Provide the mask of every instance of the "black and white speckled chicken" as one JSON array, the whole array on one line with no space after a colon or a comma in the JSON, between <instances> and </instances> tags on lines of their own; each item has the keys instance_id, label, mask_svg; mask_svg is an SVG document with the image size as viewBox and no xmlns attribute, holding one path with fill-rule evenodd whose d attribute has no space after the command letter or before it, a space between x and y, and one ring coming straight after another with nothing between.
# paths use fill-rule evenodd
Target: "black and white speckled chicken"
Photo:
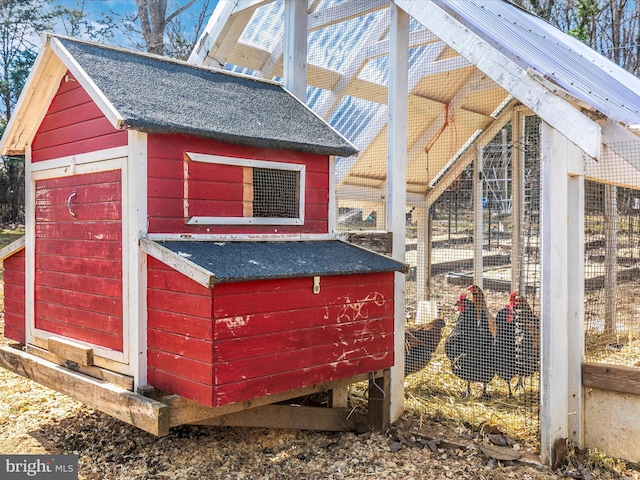
<instances>
[{"instance_id":1,"label":"black and white speckled chicken","mask_svg":"<svg viewBox=\"0 0 640 480\"><path fill-rule=\"evenodd\" d=\"M405 331L405 376L415 373L426 367L441 340L442 330L446 324L442 318L437 318L425 325L406 326Z\"/></svg>"},{"instance_id":2,"label":"black and white speckled chicken","mask_svg":"<svg viewBox=\"0 0 640 480\"><path fill-rule=\"evenodd\" d=\"M509 302L496 314L496 339L494 347L494 361L496 370L496 374L507 382L509 397L513 397L511 386L511 381L514 377L519 376L519 370L516 359L517 355L516 328L517 323L516 319L517 291L510 294Z\"/></svg>"},{"instance_id":3,"label":"black and white speckled chicken","mask_svg":"<svg viewBox=\"0 0 640 480\"><path fill-rule=\"evenodd\" d=\"M516 388L522 387L522 381L524 377L530 376L539 370L540 332L540 322L527 302L523 297L518 296L515 309L516 313L515 330L516 355L515 359L516 367L516 372L519 377Z\"/></svg>"},{"instance_id":4,"label":"black and white speckled chicken","mask_svg":"<svg viewBox=\"0 0 640 480\"><path fill-rule=\"evenodd\" d=\"M486 400L491 397L487 392L487 384L493 377L495 373L495 368L493 360L494 337L489 329L487 314L478 315L475 302L468 298L466 294L462 294L457 301L459 314L455 326L445 342L445 352L451 363L452 372L457 376L467 382L467 386L463 396L471 395L470 388L471 382L481 382L483 387L481 400Z\"/></svg>"}]
</instances>

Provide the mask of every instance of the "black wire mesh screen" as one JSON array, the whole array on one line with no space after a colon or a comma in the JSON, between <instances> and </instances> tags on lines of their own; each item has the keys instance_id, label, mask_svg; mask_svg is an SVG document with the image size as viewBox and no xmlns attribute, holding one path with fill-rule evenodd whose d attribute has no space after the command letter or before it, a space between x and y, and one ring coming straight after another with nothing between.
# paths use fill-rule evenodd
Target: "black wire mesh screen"
<instances>
[{"instance_id":1,"label":"black wire mesh screen","mask_svg":"<svg viewBox=\"0 0 640 480\"><path fill-rule=\"evenodd\" d=\"M282 218L297 218L299 215L299 172L291 170L286 170L267 168L253 168L253 217L259 217Z\"/></svg>"},{"instance_id":2,"label":"black wire mesh screen","mask_svg":"<svg viewBox=\"0 0 640 480\"><path fill-rule=\"evenodd\" d=\"M482 149L482 168L475 171L473 160L431 206L430 251L427 259L416 252L418 222L408 223L407 260L412 266L407 283L405 367L407 403L432 417L457 421L477 427L484 423L496 424L501 429L534 445L538 442L539 370L539 294L540 290L539 227L540 184L539 173L539 119L527 115L522 124L522 132L513 133L511 121ZM483 289L474 285L474 238L481 235L482 275ZM416 271L419 264L431 266L426 300L420 298ZM513 158L518 159L521 184L519 201L514 202ZM477 213L474 209L474 197L479 197L482 227L478 229ZM520 226L516 239L513 234L513 221ZM518 279L511 282L515 272ZM520 212L516 217L513 208Z\"/></svg>"},{"instance_id":3,"label":"black wire mesh screen","mask_svg":"<svg viewBox=\"0 0 640 480\"><path fill-rule=\"evenodd\" d=\"M640 326L637 321L640 303L635 294L640 276L640 179L640 171L630 163L640 161L640 149L633 143L605 147L599 163L585 158L585 175L592 180L585 182L585 359L590 361L629 366L640 366Z\"/></svg>"}]
</instances>

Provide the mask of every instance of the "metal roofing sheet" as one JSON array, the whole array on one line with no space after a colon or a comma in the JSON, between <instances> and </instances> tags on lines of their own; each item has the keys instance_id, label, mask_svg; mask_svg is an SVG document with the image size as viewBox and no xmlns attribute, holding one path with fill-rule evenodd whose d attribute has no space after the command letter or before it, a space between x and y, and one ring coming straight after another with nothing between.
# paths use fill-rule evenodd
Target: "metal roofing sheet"
<instances>
[{"instance_id":1,"label":"metal roofing sheet","mask_svg":"<svg viewBox=\"0 0 640 480\"><path fill-rule=\"evenodd\" d=\"M475 33L486 39L525 70L531 68L575 97L587 103L611 118L629 125L640 123L640 79L576 39L566 34L544 21L504 1L488 0L436 0L436 3Z\"/></svg>"},{"instance_id":2,"label":"metal roofing sheet","mask_svg":"<svg viewBox=\"0 0 640 480\"><path fill-rule=\"evenodd\" d=\"M281 86L277 84L153 56L64 38L58 38L63 45L102 93L113 105L129 128L152 133L179 133L209 138L231 143L262 148L293 150L321 154L349 156L358 152L353 145Z\"/></svg>"},{"instance_id":3,"label":"metal roofing sheet","mask_svg":"<svg viewBox=\"0 0 640 480\"><path fill-rule=\"evenodd\" d=\"M225 283L265 279L292 278L315 276L364 274L377 272L406 271L406 265L387 257L338 240L315 241L157 241L158 244L212 273L214 277L213 283Z\"/></svg>"}]
</instances>

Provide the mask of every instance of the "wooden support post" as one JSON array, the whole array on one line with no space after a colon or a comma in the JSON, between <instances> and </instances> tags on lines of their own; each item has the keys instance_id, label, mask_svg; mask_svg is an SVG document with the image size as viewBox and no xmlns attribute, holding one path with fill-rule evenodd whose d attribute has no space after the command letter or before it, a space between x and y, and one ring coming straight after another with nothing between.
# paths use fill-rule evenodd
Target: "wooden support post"
<instances>
[{"instance_id":1,"label":"wooden support post","mask_svg":"<svg viewBox=\"0 0 640 480\"><path fill-rule=\"evenodd\" d=\"M570 176L568 180L568 243L567 262L569 266L568 273L568 290L570 294L568 300L568 331L571 337L568 343L568 416L569 438L576 445L583 448L584 440L584 407L581 369L584 361L584 294L585 290L584 279L584 197L584 162L582 152L576 147L569 143L569 158L574 160L575 168L570 164Z\"/></svg>"},{"instance_id":2,"label":"wooden support post","mask_svg":"<svg viewBox=\"0 0 640 480\"><path fill-rule=\"evenodd\" d=\"M474 210L474 283L483 289L483 233L484 229L482 200L483 196L483 167L484 149L482 145L478 145L477 150L477 156L474 165L473 196L474 200L473 204Z\"/></svg>"},{"instance_id":3,"label":"wooden support post","mask_svg":"<svg viewBox=\"0 0 640 480\"><path fill-rule=\"evenodd\" d=\"M512 181L511 190L512 194L511 213L511 291L518 290L521 295L526 296L526 279L523 274L523 261L522 242L523 238L522 225L524 214L524 138L523 111L518 108L514 113L512 121L512 145L518 145L518 148L512 148Z\"/></svg>"},{"instance_id":4,"label":"wooden support post","mask_svg":"<svg viewBox=\"0 0 640 480\"><path fill-rule=\"evenodd\" d=\"M386 213L387 229L392 232L392 257L400 262L405 262L406 238L406 186L407 164L407 133L409 49L409 15L391 2L389 6L390 10L389 54L388 121L387 184ZM390 408L390 412L380 413L384 417L377 423L384 424L389 421L395 421L402 415L404 407L404 370L405 278L403 273L396 273L394 295L394 363L390 375L390 391L386 401L381 403Z\"/></svg>"},{"instance_id":5,"label":"wooden support post","mask_svg":"<svg viewBox=\"0 0 640 480\"><path fill-rule=\"evenodd\" d=\"M420 301L430 300L431 259L432 251L431 244L432 240L431 235L431 216L428 208L416 208L417 216L417 263L416 272L417 294L417 300Z\"/></svg>"},{"instance_id":6,"label":"wooden support post","mask_svg":"<svg viewBox=\"0 0 640 480\"><path fill-rule=\"evenodd\" d=\"M604 285L605 301L605 334L612 336L616 334L617 287L617 218L618 214L617 203L617 187L609 184L605 184L605 202L604 223L605 249L604 253L605 259Z\"/></svg>"},{"instance_id":7,"label":"wooden support post","mask_svg":"<svg viewBox=\"0 0 640 480\"><path fill-rule=\"evenodd\" d=\"M371 428L379 431L383 431L387 429L392 421L390 414L390 371L384 369L383 376L374 380L370 380L368 392L368 422Z\"/></svg>"},{"instance_id":8,"label":"wooden support post","mask_svg":"<svg viewBox=\"0 0 640 480\"><path fill-rule=\"evenodd\" d=\"M541 385L540 391L541 409L541 458L544 464L553 463L553 446L555 441L561 438L568 438L568 353L569 349L568 310L568 194L567 139L543 121L541 128L541 306L541 367L540 371Z\"/></svg>"},{"instance_id":9,"label":"wooden support post","mask_svg":"<svg viewBox=\"0 0 640 480\"><path fill-rule=\"evenodd\" d=\"M329 408L346 408L348 404L348 386L341 387L335 388L329 391Z\"/></svg>"},{"instance_id":10,"label":"wooden support post","mask_svg":"<svg viewBox=\"0 0 640 480\"><path fill-rule=\"evenodd\" d=\"M285 0L285 14L283 68L284 86L303 103L306 103L306 74L307 52L307 2L303 2L298 0Z\"/></svg>"}]
</instances>

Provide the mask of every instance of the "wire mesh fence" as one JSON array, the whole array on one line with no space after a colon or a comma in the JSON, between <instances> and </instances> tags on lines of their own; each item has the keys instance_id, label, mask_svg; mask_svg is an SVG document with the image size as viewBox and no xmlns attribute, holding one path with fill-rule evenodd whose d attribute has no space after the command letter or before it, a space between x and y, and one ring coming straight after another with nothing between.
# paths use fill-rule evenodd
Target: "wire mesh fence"
<instances>
[{"instance_id":1,"label":"wire mesh fence","mask_svg":"<svg viewBox=\"0 0 640 480\"><path fill-rule=\"evenodd\" d=\"M622 160L619 154L628 159L640 158L634 143L615 145L605 149L600 163L585 158L585 175L592 180L585 183L585 360L629 366L640 366L640 326L637 321L640 301L635 294L640 273L640 171Z\"/></svg>"},{"instance_id":2,"label":"wire mesh fence","mask_svg":"<svg viewBox=\"0 0 640 480\"><path fill-rule=\"evenodd\" d=\"M535 443L538 435L539 377L539 254L538 247L540 183L539 178L539 120L535 117L525 117L521 131L514 135L511 121L482 149L482 153L454 179L446 190L431 206L430 260L414 255L413 240L409 234L407 260L412 265L428 265L431 276L428 291L421 295L413 276L409 275L407 284L406 367L407 402L432 416L478 425L485 422L497 424L511 433ZM519 190L521 197L520 202L513 202L513 157L518 158L524 187ZM427 331L435 331L441 328L441 340L433 350L425 348ZM515 238L512 227L515 220L520 227ZM420 228L412 223L409 232ZM514 218L514 204L520 213ZM480 277L483 289L475 285ZM482 162L482 168L476 168L475 162ZM518 281L511 281L515 271Z\"/></svg>"}]
</instances>

